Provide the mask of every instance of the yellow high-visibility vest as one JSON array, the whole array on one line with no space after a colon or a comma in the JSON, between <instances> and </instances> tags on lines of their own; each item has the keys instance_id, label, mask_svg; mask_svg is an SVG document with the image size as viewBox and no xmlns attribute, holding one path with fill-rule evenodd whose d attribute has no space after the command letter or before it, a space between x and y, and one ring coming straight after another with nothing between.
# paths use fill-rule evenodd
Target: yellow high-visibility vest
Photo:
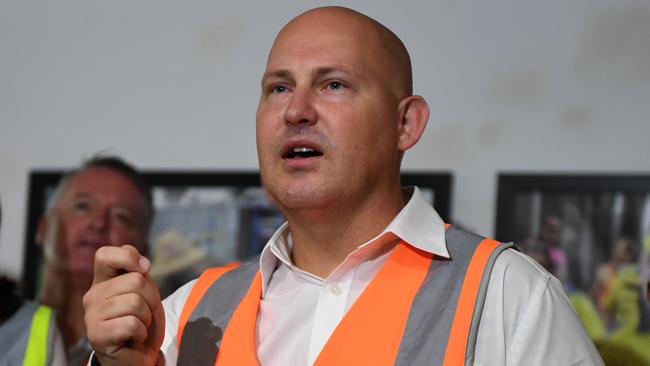
<instances>
[{"instance_id":1,"label":"yellow high-visibility vest","mask_svg":"<svg viewBox=\"0 0 650 366\"><path fill-rule=\"evenodd\" d=\"M50 329L53 325L53 313L52 309L43 305L39 305L33 316L30 328L30 332L23 362L23 366L39 366L47 364L48 354L49 337L51 337L51 331Z\"/></svg>"}]
</instances>

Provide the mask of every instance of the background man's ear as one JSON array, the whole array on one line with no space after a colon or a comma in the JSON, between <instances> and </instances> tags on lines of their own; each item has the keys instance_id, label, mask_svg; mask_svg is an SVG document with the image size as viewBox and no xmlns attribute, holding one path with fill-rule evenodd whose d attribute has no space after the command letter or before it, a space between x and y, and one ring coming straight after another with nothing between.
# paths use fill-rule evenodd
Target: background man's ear
<instances>
[{"instance_id":1,"label":"background man's ear","mask_svg":"<svg viewBox=\"0 0 650 366\"><path fill-rule=\"evenodd\" d=\"M399 123L399 142L398 146L401 151L405 151L415 145L422 135L427 123L429 115L429 107L425 100L420 96L409 96L402 99L398 107L400 120Z\"/></svg>"},{"instance_id":2,"label":"background man's ear","mask_svg":"<svg viewBox=\"0 0 650 366\"><path fill-rule=\"evenodd\" d=\"M43 246L47 229L49 222L47 215L43 214L39 219L35 239L37 245L42 246Z\"/></svg>"}]
</instances>

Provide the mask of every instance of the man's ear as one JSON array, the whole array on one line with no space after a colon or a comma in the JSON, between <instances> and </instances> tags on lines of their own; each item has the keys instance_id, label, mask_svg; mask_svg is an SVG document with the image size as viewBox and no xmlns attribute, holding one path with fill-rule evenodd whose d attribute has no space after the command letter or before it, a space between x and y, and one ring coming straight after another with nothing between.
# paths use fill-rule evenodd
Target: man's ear
<instances>
[{"instance_id":1,"label":"man's ear","mask_svg":"<svg viewBox=\"0 0 650 366\"><path fill-rule=\"evenodd\" d=\"M415 145L422 135L427 123L429 115L429 107L425 100L420 96L408 96L401 100L398 107L399 115L399 138L398 147L400 151L405 151Z\"/></svg>"},{"instance_id":2,"label":"man's ear","mask_svg":"<svg viewBox=\"0 0 650 366\"><path fill-rule=\"evenodd\" d=\"M39 246L43 246L44 244L45 237L49 223L49 219L47 215L45 214L39 218L35 239L37 245Z\"/></svg>"}]
</instances>

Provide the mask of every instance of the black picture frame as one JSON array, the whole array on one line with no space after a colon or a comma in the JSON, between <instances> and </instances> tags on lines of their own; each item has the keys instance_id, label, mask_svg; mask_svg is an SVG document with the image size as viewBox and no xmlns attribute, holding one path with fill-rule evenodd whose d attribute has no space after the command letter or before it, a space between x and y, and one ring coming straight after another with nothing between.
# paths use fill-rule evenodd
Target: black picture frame
<instances>
[{"instance_id":1,"label":"black picture frame","mask_svg":"<svg viewBox=\"0 0 650 366\"><path fill-rule=\"evenodd\" d=\"M504 173L499 174L495 239L502 241L515 241L522 251L534 259L561 281L569 299L591 338L600 342L617 341L622 352L647 355L647 341L650 336L650 297L648 293L650 286L650 175L638 174L574 174L552 173Z\"/></svg>"},{"instance_id":2,"label":"black picture frame","mask_svg":"<svg viewBox=\"0 0 650 366\"><path fill-rule=\"evenodd\" d=\"M573 174L551 173L500 173L498 179L498 189L495 238L501 241L518 243L523 250L527 252L527 245L539 246L539 239L550 216L557 216L560 205L564 208L563 229L572 230L567 226L577 227L575 219L572 224L566 215L567 211L581 220L583 227L579 234L581 238L573 240L576 245L565 245L560 248L566 252L567 264L566 273L558 273L556 267L551 271L570 287L587 292L595 284L598 267L612 259L615 243L622 238L631 239L637 249L638 261L643 277L650 269L644 258L649 256L644 246L646 241L650 240L650 175L634 174ZM532 212L531 196L537 196L537 215L528 215L525 211ZM526 225L539 229L526 231ZM624 206L616 204L624 201Z\"/></svg>"},{"instance_id":3,"label":"black picture frame","mask_svg":"<svg viewBox=\"0 0 650 366\"><path fill-rule=\"evenodd\" d=\"M66 172L62 169L37 169L29 172L29 184L26 216L24 255L22 276L23 294L28 298L34 298L36 294L39 280L43 254L41 249L36 243L36 235L39 219L45 210L46 200ZM144 177L151 185L153 189L160 188L166 189L201 188L248 188L261 187L259 172L253 171L235 171L181 170L175 171L167 170L151 171L142 172ZM452 174L448 172L404 172L401 177L403 186L417 185L426 195L433 196L433 206L445 221L449 222L451 217ZM250 254L250 250L240 251L239 256L243 257ZM258 243L254 251L259 249Z\"/></svg>"},{"instance_id":4,"label":"black picture frame","mask_svg":"<svg viewBox=\"0 0 650 366\"><path fill-rule=\"evenodd\" d=\"M499 173L495 232L495 238L502 241L517 241L514 224L516 215L515 201L517 194L539 191L554 194L600 194L616 192L650 194L650 175L614 174L574 174L552 173L507 173Z\"/></svg>"}]
</instances>

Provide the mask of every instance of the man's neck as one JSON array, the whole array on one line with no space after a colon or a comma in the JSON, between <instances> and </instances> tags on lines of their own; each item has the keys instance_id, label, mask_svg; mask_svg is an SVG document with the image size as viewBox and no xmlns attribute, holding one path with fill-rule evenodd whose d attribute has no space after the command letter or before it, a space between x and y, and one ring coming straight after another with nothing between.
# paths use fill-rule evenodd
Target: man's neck
<instances>
[{"instance_id":1,"label":"man's neck","mask_svg":"<svg viewBox=\"0 0 650 366\"><path fill-rule=\"evenodd\" d=\"M67 348L76 343L79 339L85 335L85 326L83 316L84 312L83 305L83 297L87 288L80 284L70 279L69 276L56 269L50 268L46 271L46 275L43 288L39 296L40 302L51 307L57 311L57 324L62 335L64 346Z\"/></svg>"},{"instance_id":2,"label":"man's neck","mask_svg":"<svg viewBox=\"0 0 650 366\"><path fill-rule=\"evenodd\" d=\"M286 214L291 232L293 244L292 251L292 259L295 265L305 271L323 278L327 277L347 256L361 245L375 237L391 222L404 206L404 200L399 190L393 194L380 196L381 199L370 199L351 205L347 203L340 203L332 207L321 208L317 210L303 210Z\"/></svg>"}]
</instances>

